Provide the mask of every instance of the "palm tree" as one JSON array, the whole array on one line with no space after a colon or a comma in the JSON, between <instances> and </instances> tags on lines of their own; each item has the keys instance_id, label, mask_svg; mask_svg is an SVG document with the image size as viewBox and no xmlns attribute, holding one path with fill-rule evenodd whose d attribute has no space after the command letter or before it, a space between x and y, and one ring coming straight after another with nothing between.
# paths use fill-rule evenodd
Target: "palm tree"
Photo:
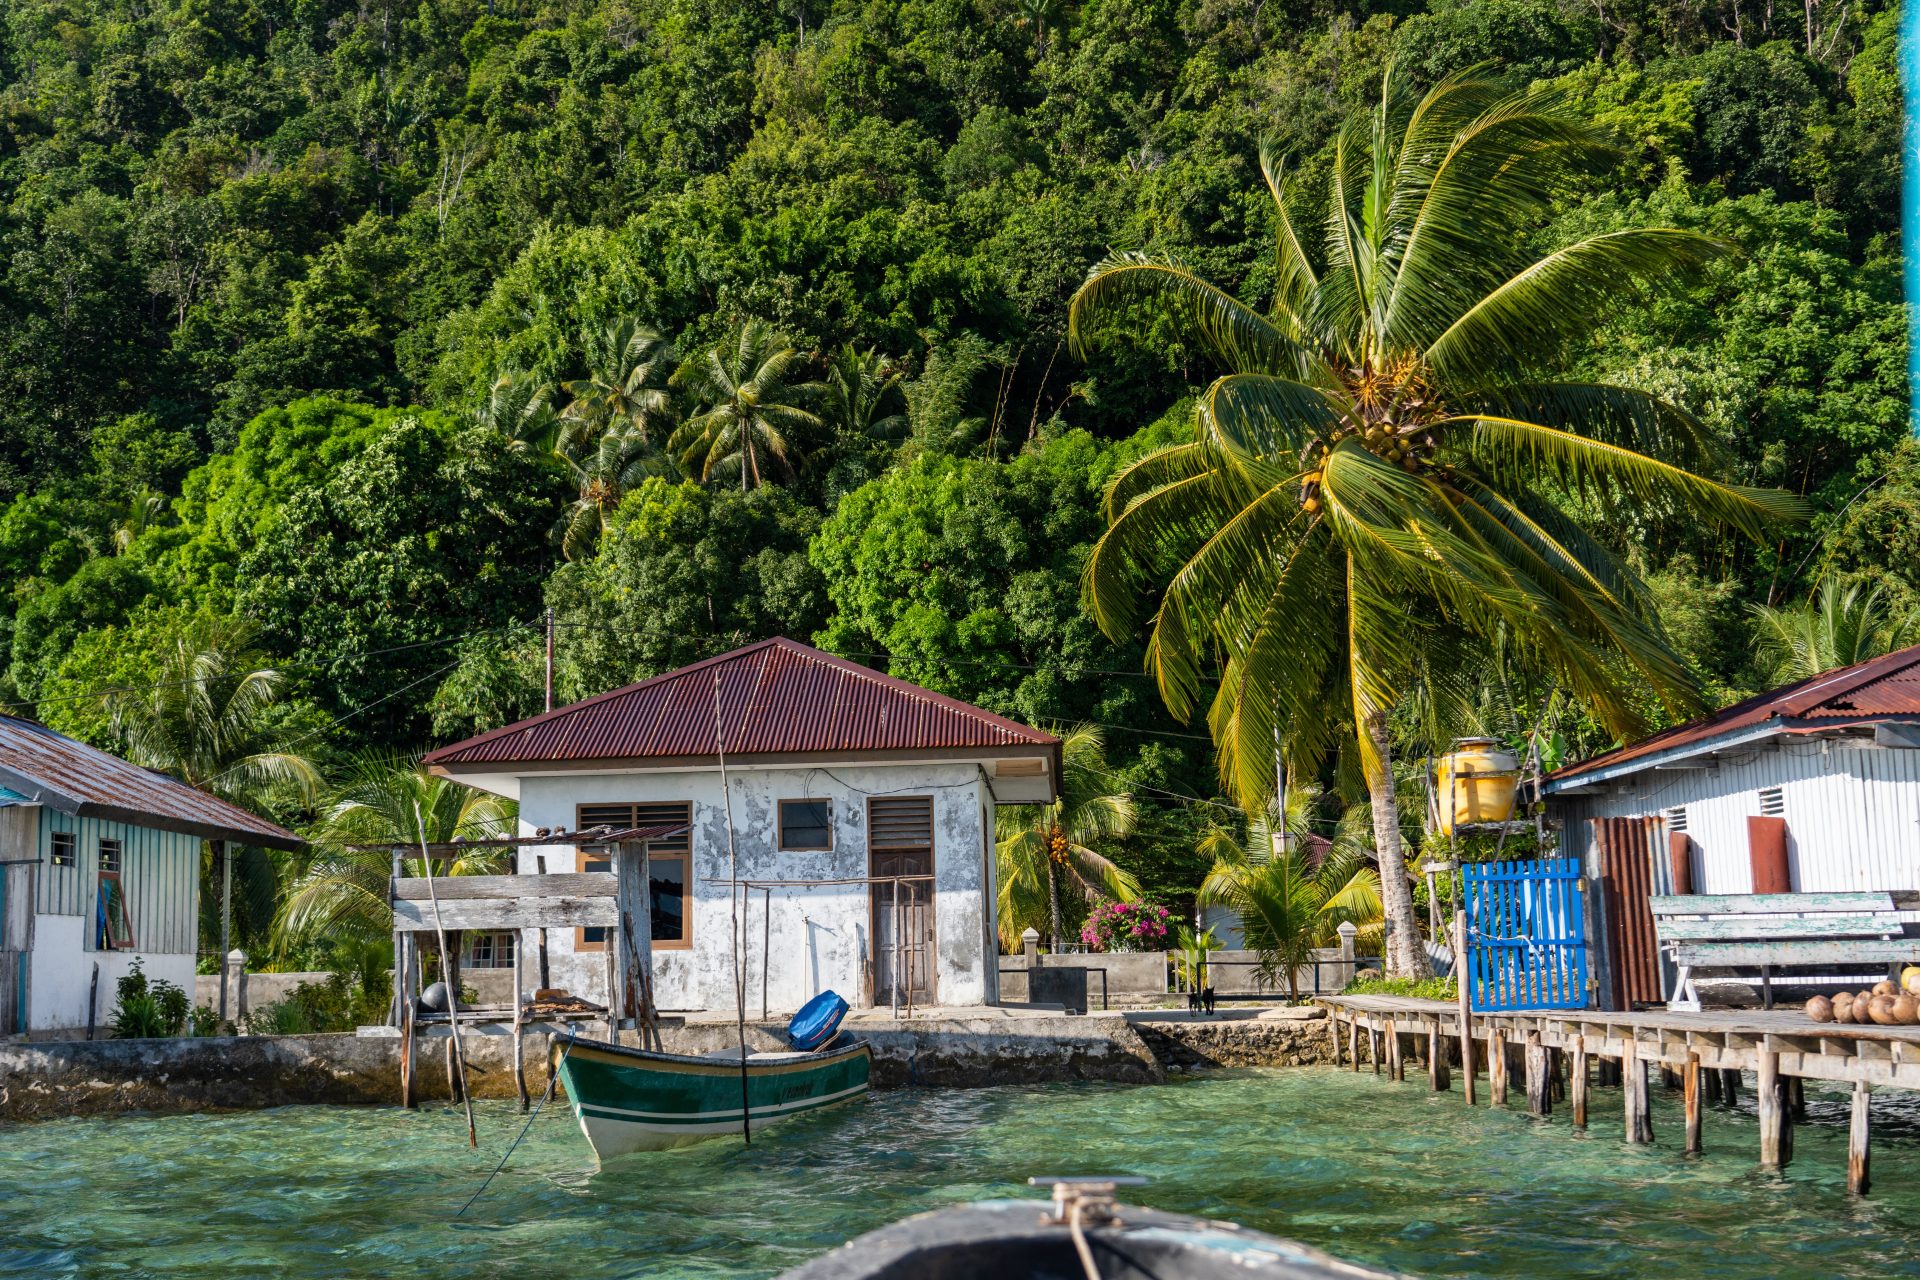
<instances>
[{"instance_id":1,"label":"palm tree","mask_svg":"<svg viewBox=\"0 0 1920 1280\"><path fill-rule=\"evenodd\" d=\"M1090 901L1103 897L1130 902L1140 897L1139 881L1090 846L1128 834L1136 820L1133 797L1107 769L1102 734L1097 727L1083 724L1061 733L1063 765L1059 799L1046 806L1012 806L1002 811L996 845L998 930L1004 947L1014 950L1025 927L1045 920L1052 948L1057 950L1061 941L1060 884L1062 880Z\"/></svg>"},{"instance_id":2,"label":"palm tree","mask_svg":"<svg viewBox=\"0 0 1920 1280\"><path fill-rule=\"evenodd\" d=\"M852 439L893 440L905 435L910 426L901 389L905 374L874 349L861 352L849 341L829 357L826 377L810 389L817 394L820 420L841 437Z\"/></svg>"},{"instance_id":3,"label":"palm tree","mask_svg":"<svg viewBox=\"0 0 1920 1280\"><path fill-rule=\"evenodd\" d=\"M1084 352L1091 327L1142 310L1176 326L1227 370L1199 399L1194 440L1148 454L1117 475L1107 492L1108 529L1084 569L1084 601L1109 636L1131 636L1146 620L1142 603L1161 582L1147 657L1167 705L1183 718L1197 709L1205 663L1219 654L1222 677L1207 716L1224 780L1250 811L1271 795L1277 754L1309 769L1349 732L1368 788L1380 865L1399 868L1402 855L1388 721L1427 644L1503 633L1528 665L1551 673L1617 734L1636 732L1640 689L1677 711L1696 708L1695 688L1632 572L1553 501L1551 491L1576 493L1605 509L1722 522L1754 537L1799 511L1788 494L1727 485L1697 473L1720 458L1714 443L1691 417L1640 390L1556 379L1553 359L1617 310L1635 286L1683 275L1723 252L1721 244L1685 230L1638 228L1589 237L1530 262L1524 249L1561 184L1609 153L1551 94L1516 94L1481 69L1468 69L1414 100L1389 73L1377 107L1355 115L1338 135L1320 263L1308 257L1278 163L1261 156L1276 215L1275 299L1263 313L1173 261L1130 254L1098 263L1070 303L1069 338ZM1427 972L1409 885L1392 873L1383 878L1390 971L1412 977Z\"/></svg>"},{"instance_id":4,"label":"palm tree","mask_svg":"<svg viewBox=\"0 0 1920 1280\"><path fill-rule=\"evenodd\" d=\"M578 450L580 457L566 451L558 455L578 486L578 497L562 515L556 527L566 560L574 560L591 553L610 518L630 490L647 476L660 473L666 460L632 428L612 428Z\"/></svg>"},{"instance_id":5,"label":"palm tree","mask_svg":"<svg viewBox=\"0 0 1920 1280\"><path fill-rule=\"evenodd\" d=\"M170 504L166 496L143 485L129 497L122 511L111 523L111 540L115 555L125 555L147 529L159 527L170 509Z\"/></svg>"},{"instance_id":6,"label":"palm tree","mask_svg":"<svg viewBox=\"0 0 1920 1280\"><path fill-rule=\"evenodd\" d=\"M1283 973L1292 999L1299 999L1297 970L1312 963L1314 949L1333 944L1342 921L1364 926L1381 918L1380 875L1353 847L1337 844L1316 862L1303 844L1275 841L1265 821L1250 822L1245 846L1221 840L1217 831L1202 838L1202 849L1217 855L1196 899L1201 906L1223 905L1236 913L1246 945L1257 953L1260 976L1269 986Z\"/></svg>"},{"instance_id":7,"label":"palm tree","mask_svg":"<svg viewBox=\"0 0 1920 1280\"><path fill-rule=\"evenodd\" d=\"M609 323L588 342L589 376L561 384L571 399L561 413L561 448L570 451L595 442L603 432L624 427L642 443L656 448L674 420L674 405L663 378L674 357L673 347L658 331L630 316Z\"/></svg>"},{"instance_id":8,"label":"palm tree","mask_svg":"<svg viewBox=\"0 0 1920 1280\"><path fill-rule=\"evenodd\" d=\"M257 627L242 619L200 616L180 627L163 653L152 686L112 688L101 696L125 758L242 806L253 807L277 794L309 800L320 785L319 770L310 758L296 750L300 742L286 726L287 680L255 645ZM264 851L226 849L219 860L203 855L201 901L206 909L219 905L218 925L203 915L204 926L219 929L223 956L230 945L234 878L239 879L242 939L259 932L269 912L278 877L274 862Z\"/></svg>"},{"instance_id":9,"label":"palm tree","mask_svg":"<svg viewBox=\"0 0 1920 1280\"><path fill-rule=\"evenodd\" d=\"M794 432L818 430L820 419L797 404L804 390L790 381L800 354L761 320L749 319L728 339L681 365L671 380L695 397L700 407L674 434L668 444L688 470L697 470L705 482L723 467L739 466L742 492L763 483L763 462L792 476L801 446Z\"/></svg>"},{"instance_id":10,"label":"palm tree","mask_svg":"<svg viewBox=\"0 0 1920 1280\"><path fill-rule=\"evenodd\" d=\"M514 803L422 771L412 761L388 755L367 755L352 763L345 782L330 797L305 859L283 897L272 928L282 951L310 940L383 935L391 925L388 890L393 846L416 849L423 835L429 843L496 838L513 834L518 810ZM508 854L500 848L477 845L472 853L434 866L434 875L497 874L507 870ZM402 862L405 874L424 875L425 868L418 856Z\"/></svg>"},{"instance_id":11,"label":"palm tree","mask_svg":"<svg viewBox=\"0 0 1920 1280\"><path fill-rule=\"evenodd\" d=\"M475 421L505 438L515 452L545 454L554 447L560 434L561 422L551 403L551 388L533 376L516 370L510 370L501 374L491 386L485 399L474 414Z\"/></svg>"},{"instance_id":12,"label":"palm tree","mask_svg":"<svg viewBox=\"0 0 1920 1280\"><path fill-rule=\"evenodd\" d=\"M1881 588L1856 584L1845 589L1831 576L1821 580L1817 594L1797 606L1779 607L1756 605L1751 608L1761 627L1755 641L1759 657L1773 682L1781 684L1807 679L1827 671L1860 663L1914 643L1920 632L1920 620L1913 615L1897 616L1887 604Z\"/></svg>"}]
</instances>

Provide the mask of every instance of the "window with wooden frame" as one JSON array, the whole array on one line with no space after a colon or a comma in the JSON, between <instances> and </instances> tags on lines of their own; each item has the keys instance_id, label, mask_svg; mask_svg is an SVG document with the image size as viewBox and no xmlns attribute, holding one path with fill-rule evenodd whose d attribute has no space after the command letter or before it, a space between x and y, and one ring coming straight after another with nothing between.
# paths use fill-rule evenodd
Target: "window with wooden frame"
<instances>
[{"instance_id":1,"label":"window with wooden frame","mask_svg":"<svg viewBox=\"0 0 1920 1280\"><path fill-rule=\"evenodd\" d=\"M657 949L686 949L691 947L691 885L689 832L651 843L649 862L649 904L652 927L652 945ZM605 825L617 829L688 824L691 820L691 802L682 801L583 805L576 807L577 830ZM610 930L604 927L576 928L575 951L604 952ZM579 868L582 872L604 872L613 870L610 854L604 851L582 852Z\"/></svg>"},{"instance_id":2,"label":"window with wooden frame","mask_svg":"<svg viewBox=\"0 0 1920 1280\"><path fill-rule=\"evenodd\" d=\"M832 809L830 799L781 799L778 803L778 848L783 851L825 851L833 848Z\"/></svg>"},{"instance_id":3,"label":"window with wooden frame","mask_svg":"<svg viewBox=\"0 0 1920 1280\"><path fill-rule=\"evenodd\" d=\"M71 832L55 832L51 834L50 862L53 867L74 867L77 862L77 835Z\"/></svg>"},{"instance_id":4,"label":"window with wooden frame","mask_svg":"<svg viewBox=\"0 0 1920 1280\"><path fill-rule=\"evenodd\" d=\"M123 846L118 838L101 838L98 848L95 949L105 951L122 951L135 949L133 926L121 877Z\"/></svg>"},{"instance_id":5,"label":"window with wooden frame","mask_svg":"<svg viewBox=\"0 0 1920 1280\"><path fill-rule=\"evenodd\" d=\"M869 849L876 851L933 851L933 803L931 797L873 797L869 803Z\"/></svg>"}]
</instances>

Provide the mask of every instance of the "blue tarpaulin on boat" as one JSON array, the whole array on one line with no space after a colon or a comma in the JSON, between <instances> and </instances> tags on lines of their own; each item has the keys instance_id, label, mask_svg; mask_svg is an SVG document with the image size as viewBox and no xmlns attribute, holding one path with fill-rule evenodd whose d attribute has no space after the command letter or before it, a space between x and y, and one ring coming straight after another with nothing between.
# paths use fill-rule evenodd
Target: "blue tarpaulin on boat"
<instances>
[{"instance_id":1,"label":"blue tarpaulin on boat","mask_svg":"<svg viewBox=\"0 0 1920 1280\"><path fill-rule=\"evenodd\" d=\"M805 1004L792 1018L787 1031L790 1043L796 1050L809 1051L818 1048L832 1039L849 1007L846 1001L830 990L821 993Z\"/></svg>"}]
</instances>

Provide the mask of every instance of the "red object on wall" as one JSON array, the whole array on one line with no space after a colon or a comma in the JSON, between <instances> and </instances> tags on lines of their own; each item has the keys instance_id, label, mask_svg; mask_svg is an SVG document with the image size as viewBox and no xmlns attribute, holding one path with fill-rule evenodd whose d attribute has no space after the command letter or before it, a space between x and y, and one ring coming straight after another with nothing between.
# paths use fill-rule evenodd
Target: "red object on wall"
<instances>
[{"instance_id":1,"label":"red object on wall","mask_svg":"<svg viewBox=\"0 0 1920 1280\"><path fill-rule=\"evenodd\" d=\"M1787 841L1787 826L1784 818L1768 816L1748 816L1747 822L1753 894L1792 893Z\"/></svg>"},{"instance_id":2,"label":"red object on wall","mask_svg":"<svg viewBox=\"0 0 1920 1280\"><path fill-rule=\"evenodd\" d=\"M1614 1010L1626 1011L1638 1003L1661 1003L1662 996L1657 942L1649 899L1652 888L1653 847L1650 842L1652 818L1590 819L1599 856L1600 884L1606 931L1606 955Z\"/></svg>"},{"instance_id":3,"label":"red object on wall","mask_svg":"<svg viewBox=\"0 0 1920 1280\"><path fill-rule=\"evenodd\" d=\"M1676 895L1691 895L1696 892L1692 870L1691 843L1690 836L1684 832L1670 831L1668 836L1672 891Z\"/></svg>"}]
</instances>

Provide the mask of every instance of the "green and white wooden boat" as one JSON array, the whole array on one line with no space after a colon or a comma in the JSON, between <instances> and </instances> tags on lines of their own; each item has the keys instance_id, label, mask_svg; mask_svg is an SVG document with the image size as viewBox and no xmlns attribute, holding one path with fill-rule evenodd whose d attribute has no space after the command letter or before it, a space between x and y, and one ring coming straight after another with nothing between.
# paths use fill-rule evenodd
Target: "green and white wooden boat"
<instances>
[{"instance_id":1,"label":"green and white wooden boat","mask_svg":"<svg viewBox=\"0 0 1920 1280\"><path fill-rule=\"evenodd\" d=\"M651 1052L598 1041L575 1040L559 1059L558 1076L588 1141L601 1160L633 1152L666 1149L742 1133L742 1073L738 1049L707 1056L688 1056ZM858 1098L868 1091L872 1056L866 1042L843 1039L811 1052L758 1053L749 1055L745 1066L748 1124L753 1135L776 1122Z\"/></svg>"}]
</instances>

